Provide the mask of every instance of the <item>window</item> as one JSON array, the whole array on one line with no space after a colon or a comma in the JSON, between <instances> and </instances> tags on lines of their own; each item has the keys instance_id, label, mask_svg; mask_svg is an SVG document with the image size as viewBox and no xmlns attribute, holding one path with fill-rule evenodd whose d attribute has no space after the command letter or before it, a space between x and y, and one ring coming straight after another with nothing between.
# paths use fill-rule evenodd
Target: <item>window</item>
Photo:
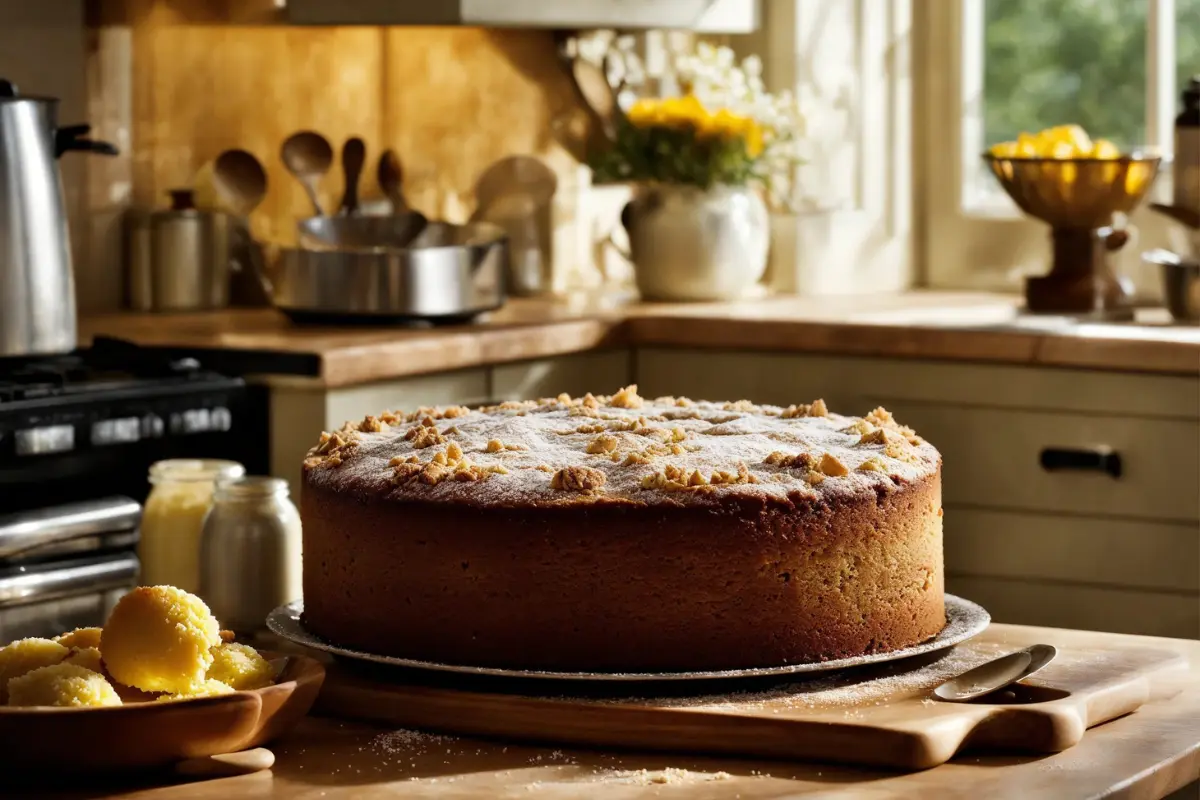
<instances>
[{"instance_id":1,"label":"window","mask_svg":"<svg viewBox=\"0 0 1200 800\"><path fill-rule=\"evenodd\" d=\"M1023 219L979 158L989 145L1053 125L1077 123L1095 137L1110 139L1125 148L1152 147L1169 155L1180 86L1200 70L1200 0L931 0L913 6L922 16L915 22L928 50L921 83L923 177L921 203L924 213L922 248L929 283L987 288L1015 288L1019 273L1041 271L1046 261L1044 228ZM1160 236L1162 225L1151 214L1136 214L1144 245ZM1121 266L1138 274L1137 253L1145 246L1124 253ZM1169 196L1169 165L1153 191L1157 197Z\"/></svg>"}]
</instances>

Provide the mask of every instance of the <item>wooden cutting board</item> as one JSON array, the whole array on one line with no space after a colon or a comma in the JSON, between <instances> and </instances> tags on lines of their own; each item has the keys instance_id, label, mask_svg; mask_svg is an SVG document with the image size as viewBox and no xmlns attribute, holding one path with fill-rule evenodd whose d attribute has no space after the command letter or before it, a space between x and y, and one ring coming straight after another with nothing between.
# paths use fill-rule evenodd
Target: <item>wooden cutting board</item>
<instances>
[{"instance_id":1,"label":"wooden cutting board","mask_svg":"<svg viewBox=\"0 0 1200 800\"><path fill-rule=\"evenodd\" d=\"M820 676L808 680L601 685L539 681L526 682L423 673L337 662L330 666L315 714L466 735L613 748L723 754L846 763L909 770L935 767L964 749L1045 753L1062 751L1078 743L1087 728L1135 711L1150 697L1157 673L1187 667L1181 655L1148 648L1113 650L1062 650L1055 661L1007 695L970 704L953 704L931 699L930 690L948 677L1018 647L987 641L985 636L942 654Z\"/></svg>"}]
</instances>

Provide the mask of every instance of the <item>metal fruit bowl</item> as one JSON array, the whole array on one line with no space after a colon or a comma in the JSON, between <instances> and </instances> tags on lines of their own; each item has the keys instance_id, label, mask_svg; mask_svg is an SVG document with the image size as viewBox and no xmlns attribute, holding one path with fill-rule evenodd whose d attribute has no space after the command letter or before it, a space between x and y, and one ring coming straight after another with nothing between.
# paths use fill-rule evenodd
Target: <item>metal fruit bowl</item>
<instances>
[{"instance_id":1,"label":"metal fruit bowl","mask_svg":"<svg viewBox=\"0 0 1200 800\"><path fill-rule=\"evenodd\" d=\"M1114 159L1075 158L1071 159L1000 157L985 153L984 158L1001 185L1022 211L1057 228L1077 228L1096 229L1111 225L1114 213L1130 213L1141 202L1157 175L1162 158L1135 154Z\"/></svg>"}]
</instances>

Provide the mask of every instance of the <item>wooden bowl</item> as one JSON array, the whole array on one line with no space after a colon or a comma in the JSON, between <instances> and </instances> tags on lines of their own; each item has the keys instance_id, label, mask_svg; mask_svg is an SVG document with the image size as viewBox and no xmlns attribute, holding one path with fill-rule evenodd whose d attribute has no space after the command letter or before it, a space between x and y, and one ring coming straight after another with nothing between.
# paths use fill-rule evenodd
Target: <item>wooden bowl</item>
<instances>
[{"instance_id":1,"label":"wooden bowl","mask_svg":"<svg viewBox=\"0 0 1200 800\"><path fill-rule=\"evenodd\" d=\"M1057 228L1100 228L1111 225L1114 213L1129 213L1142 201L1157 175L1161 159L1156 156L1126 156L1116 159L1071 158L1067 159L1000 157L987 154L983 157L1001 185L1013 200L1024 212Z\"/></svg>"},{"instance_id":2,"label":"wooden bowl","mask_svg":"<svg viewBox=\"0 0 1200 800\"><path fill-rule=\"evenodd\" d=\"M276 683L262 689L183 701L130 703L122 706L89 708L0 707L0 771L43 771L57 776L65 772L114 772L168 766L178 761L244 750L269 742L306 715L318 696L325 674L323 665L311 657L289 654L289 662ZM262 651L269 660L282 655Z\"/></svg>"}]
</instances>

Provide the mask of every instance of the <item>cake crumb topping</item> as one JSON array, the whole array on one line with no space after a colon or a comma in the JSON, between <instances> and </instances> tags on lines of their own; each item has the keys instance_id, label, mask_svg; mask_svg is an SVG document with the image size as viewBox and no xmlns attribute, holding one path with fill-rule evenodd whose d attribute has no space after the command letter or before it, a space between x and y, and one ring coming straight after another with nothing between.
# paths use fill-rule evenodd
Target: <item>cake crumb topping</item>
<instances>
[{"instance_id":1,"label":"cake crumb topping","mask_svg":"<svg viewBox=\"0 0 1200 800\"><path fill-rule=\"evenodd\" d=\"M800 496L809 498L861 492L867 486L885 493L941 468L938 451L880 407L859 418L833 414L822 400L780 407L743 400L717 403L672 396L646 400L632 384L611 395L513 400L479 409L423 407L413 412L386 412L347 424L342 430L324 433L303 464L307 483L403 500L442 500L481 505L709 503L726 494L790 503Z\"/></svg>"},{"instance_id":2,"label":"cake crumb topping","mask_svg":"<svg viewBox=\"0 0 1200 800\"><path fill-rule=\"evenodd\" d=\"M404 438L412 443L414 448L422 449L444 443L446 439L444 435L437 430L436 424L431 416L425 416L420 423L406 431Z\"/></svg>"},{"instance_id":3,"label":"cake crumb topping","mask_svg":"<svg viewBox=\"0 0 1200 800\"><path fill-rule=\"evenodd\" d=\"M623 388L619 391L611 398L610 403L613 407L628 409L634 409L641 408L645 402L637 393L637 385L634 384Z\"/></svg>"},{"instance_id":4,"label":"cake crumb topping","mask_svg":"<svg viewBox=\"0 0 1200 800\"><path fill-rule=\"evenodd\" d=\"M606 477L604 473L594 469L584 467L570 466L561 469L554 473L551 479L551 489L581 492L590 492L598 490L606 483Z\"/></svg>"}]
</instances>

